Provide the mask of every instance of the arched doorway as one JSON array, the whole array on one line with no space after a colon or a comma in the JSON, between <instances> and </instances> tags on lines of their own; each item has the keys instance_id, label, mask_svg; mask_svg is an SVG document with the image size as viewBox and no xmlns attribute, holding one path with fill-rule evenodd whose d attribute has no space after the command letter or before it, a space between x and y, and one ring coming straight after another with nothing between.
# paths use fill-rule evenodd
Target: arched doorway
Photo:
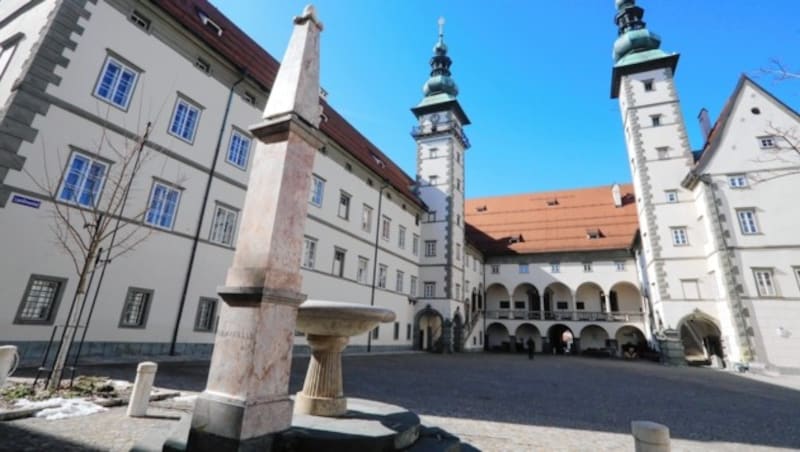
<instances>
[{"instance_id":1,"label":"arched doorway","mask_svg":"<svg viewBox=\"0 0 800 452\"><path fill-rule=\"evenodd\" d=\"M429 305L416 314L414 321L415 325L414 329L415 333L413 340L413 349L418 350L435 351L437 343L440 339L442 335L442 329L444 321L443 316Z\"/></svg>"},{"instance_id":2,"label":"arched doorway","mask_svg":"<svg viewBox=\"0 0 800 452\"><path fill-rule=\"evenodd\" d=\"M684 349L684 355L687 362L693 365L703 365L710 364L712 356L724 357L720 331L714 319L698 311L682 319L679 325L680 336Z\"/></svg>"},{"instance_id":3,"label":"arched doorway","mask_svg":"<svg viewBox=\"0 0 800 452\"><path fill-rule=\"evenodd\" d=\"M561 324L554 324L548 330L548 338L549 346L552 350L554 354L563 354L570 353L572 349L574 335L571 329L565 325Z\"/></svg>"},{"instance_id":4,"label":"arched doorway","mask_svg":"<svg viewBox=\"0 0 800 452\"><path fill-rule=\"evenodd\" d=\"M647 346L646 339L644 333L639 329L633 326L627 325L618 329L615 335L615 338L619 348L620 353L623 358L631 359L641 357Z\"/></svg>"},{"instance_id":5,"label":"arched doorway","mask_svg":"<svg viewBox=\"0 0 800 452\"><path fill-rule=\"evenodd\" d=\"M491 351L510 351L510 338L508 329L503 324L497 323L492 323L487 328L486 333L488 348Z\"/></svg>"},{"instance_id":6,"label":"arched doorway","mask_svg":"<svg viewBox=\"0 0 800 452\"><path fill-rule=\"evenodd\" d=\"M580 349L587 354L604 354L608 357L608 352L606 351L608 347L609 334L603 327L596 325L588 325L580 332Z\"/></svg>"},{"instance_id":7,"label":"arched doorway","mask_svg":"<svg viewBox=\"0 0 800 452\"><path fill-rule=\"evenodd\" d=\"M455 352L461 352L463 348L463 322L460 314L458 311L454 314L453 321L453 339L454 343L453 347Z\"/></svg>"},{"instance_id":8,"label":"arched doorway","mask_svg":"<svg viewBox=\"0 0 800 452\"><path fill-rule=\"evenodd\" d=\"M527 344L528 338L533 339L534 343L534 349L537 353L542 351L542 339L539 330L533 325L529 323L522 323L517 329L515 333L515 337L518 343ZM526 351L527 345L523 345L523 350L517 350L520 351Z\"/></svg>"}]
</instances>

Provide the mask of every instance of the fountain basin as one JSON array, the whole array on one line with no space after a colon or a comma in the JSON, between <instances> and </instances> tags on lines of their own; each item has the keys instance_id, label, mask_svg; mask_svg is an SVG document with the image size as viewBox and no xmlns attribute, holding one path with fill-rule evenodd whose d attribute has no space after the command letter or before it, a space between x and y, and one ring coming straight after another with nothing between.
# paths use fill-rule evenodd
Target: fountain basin
<instances>
[{"instance_id":1,"label":"fountain basin","mask_svg":"<svg viewBox=\"0 0 800 452\"><path fill-rule=\"evenodd\" d=\"M296 329L307 335L307 341L311 349L311 357L303 388L295 397L294 414L302 414L333 417L343 416L347 411L347 400L344 396L341 366L341 354L349 341L350 337L368 332L380 323L392 322L396 317L393 311L387 309L353 303L313 300L307 300L298 309Z\"/></svg>"}]
</instances>

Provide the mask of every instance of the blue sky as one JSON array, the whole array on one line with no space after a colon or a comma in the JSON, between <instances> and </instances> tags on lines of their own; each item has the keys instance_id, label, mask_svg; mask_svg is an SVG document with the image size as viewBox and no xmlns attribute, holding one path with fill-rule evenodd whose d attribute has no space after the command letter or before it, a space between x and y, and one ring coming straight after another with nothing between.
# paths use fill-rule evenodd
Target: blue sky
<instances>
[{"instance_id":1,"label":"blue sky","mask_svg":"<svg viewBox=\"0 0 800 452\"><path fill-rule=\"evenodd\" d=\"M422 99L421 86L428 77L430 52L437 38L437 17L446 17L445 36L453 61L452 72L460 90L459 100L473 123L466 130L473 146L467 153L466 196L476 197L610 184L630 181L617 101L610 99L611 51L616 34L614 0L503 1L453 0L422 1L320 0L314 3L325 26L321 46L322 85L329 93L329 102L357 128L413 177L415 169L415 145L409 133L416 120L408 110ZM800 37L800 3L796 0L640 0L648 27L662 37L662 50L681 53L676 79L693 148L703 146L696 118L700 108L707 107L715 120L741 74L745 72L792 107L800 107L800 81L777 83L759 72L775 58L800 71L796 47ZM281 59L292 30L291 18L299 13L308 0L212 0L214 4L275 57Z\"/></svg>"}]
</instances>

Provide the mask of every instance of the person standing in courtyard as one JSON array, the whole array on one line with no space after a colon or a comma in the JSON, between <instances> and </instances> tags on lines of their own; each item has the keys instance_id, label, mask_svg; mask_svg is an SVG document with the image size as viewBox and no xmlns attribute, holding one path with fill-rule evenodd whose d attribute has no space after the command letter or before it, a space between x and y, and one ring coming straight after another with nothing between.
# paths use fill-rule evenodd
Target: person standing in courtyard
<instances>
[{"instance_id":1,"label":"person standing in courtyard","mask_svg":"<svg viewBox=\"0 0 800 452\"><path fill-rule=\"evenodd\" d=\"M526 343L528 350L528 354L529 360L533 360L534 356L535 343L532 337L529 337L526 342Z\"/></svg>"}]
</instances>

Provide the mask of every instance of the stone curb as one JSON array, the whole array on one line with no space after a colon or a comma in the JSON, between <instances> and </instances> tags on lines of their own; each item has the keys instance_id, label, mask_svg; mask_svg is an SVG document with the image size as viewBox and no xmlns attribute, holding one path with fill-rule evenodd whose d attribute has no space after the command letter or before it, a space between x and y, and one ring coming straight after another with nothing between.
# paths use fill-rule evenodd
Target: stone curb
<instances>
[{"instance_id":1,"label":"stone curb","mask_svg":"<svg viewBox=\"0 0 800 452\"><path fill-rule=\"evenodd\" d=\"M0 410L0 422L5 421L10 421L33 416L40 411L57 406L58 403L35 408L24 408L5 410ZM122 406L129 403L129 397L119 397L121 398L104 399L92 401L95 404L107 408ZM160 401L171 398L178 397L181 393L177 391L167 391L150 395L150 402Z\"/></svg>"}]
</instances>

